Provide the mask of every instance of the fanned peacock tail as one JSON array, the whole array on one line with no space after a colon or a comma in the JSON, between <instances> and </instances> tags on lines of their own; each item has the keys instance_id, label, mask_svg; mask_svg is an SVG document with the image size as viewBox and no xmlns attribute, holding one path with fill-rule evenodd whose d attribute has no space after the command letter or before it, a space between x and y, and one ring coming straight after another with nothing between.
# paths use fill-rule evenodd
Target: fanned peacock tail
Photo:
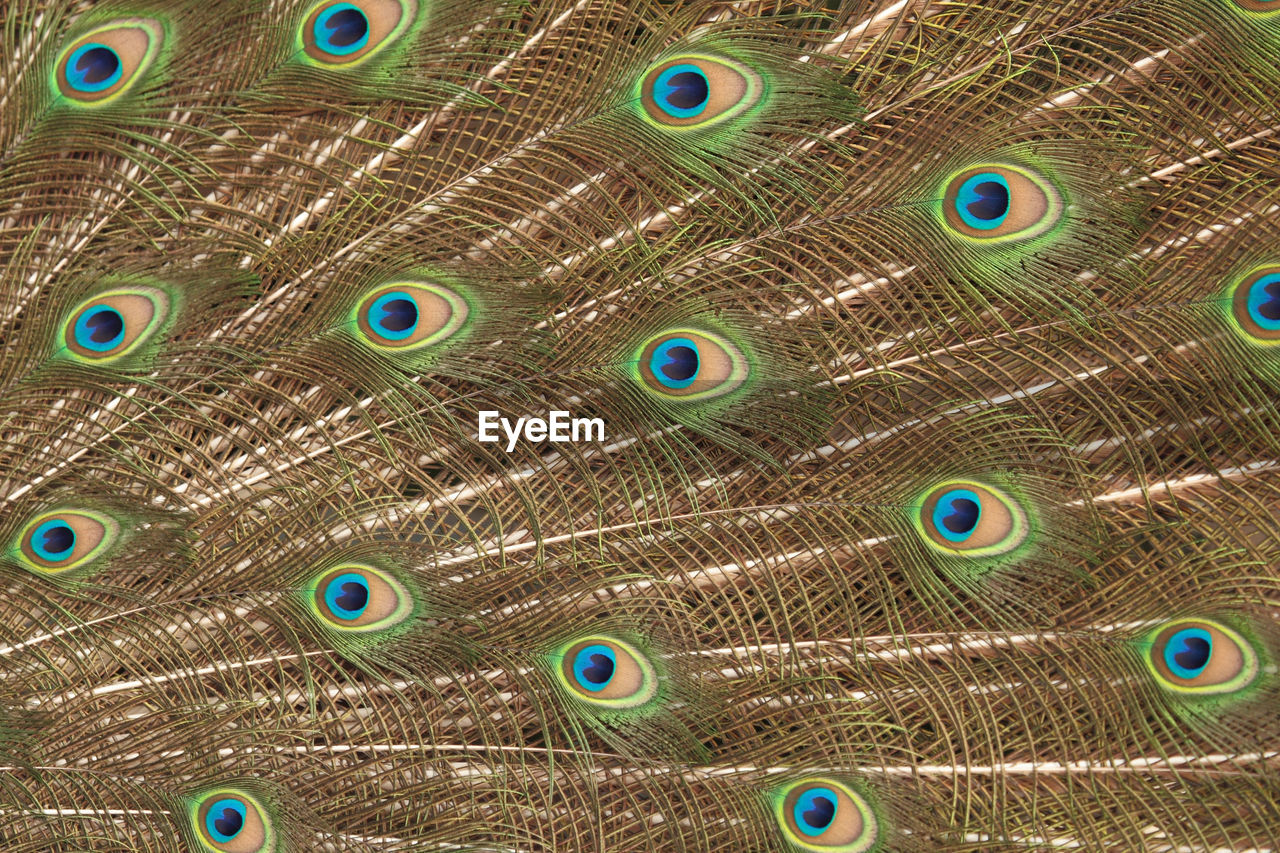
<instances>
[{"instance_id":1,"label":"fanned peacock tail","mask_svg":"<svg viewBox=\"0 0 1280 853\"><path fill-rule=\"evenodd\" d=\"M1280 851L1280 15L1278 0L887 1L569 0L14 0L0 13L0 847L7 851L832 851Z\"/></svg>"}]
</instances>

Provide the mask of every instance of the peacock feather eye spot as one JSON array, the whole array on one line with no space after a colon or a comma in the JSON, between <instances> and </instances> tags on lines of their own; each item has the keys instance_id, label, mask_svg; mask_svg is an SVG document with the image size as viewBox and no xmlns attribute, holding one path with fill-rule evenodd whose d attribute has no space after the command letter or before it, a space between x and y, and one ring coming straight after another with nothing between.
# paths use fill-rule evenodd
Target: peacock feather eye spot
<instances>
[{"instance_id":1,"label":"peacock feather eye spot","mask_svg":"<svg viewBox=\"0 0 1280 853\"><path fill-rule=\"evenodd\" d=\"M1012 498L991 486L969 481L954 481L939 485L925 494L921 502L915 525L924 542L939 551L952 555L975 557L1002 554L1017 548L1027 538L1028 524L1025 514Z\"/></svg>"},{"instance_id":2,"label":"peacock feather eye spot","mask_svg":"<svg viewBox=\"0 0 1280 853\"><path fill-rule=\"evenodd\" d=\"M1031 171L1005 164L988 164L954 173L946 182L943 192L942 212L945 223L959 236L980 241L1024 240L1042 234L1054 226L1061 217L1063 205L1059 193L1048 181Z\"/></svg>"},{"instance_id":3,"label":"peacock feather eye spot","mask_svg":"<svg viewBox=\"0 0 1280 853\"><path fill-rule=\"evenodd\" d=\"M638 377L647 388L665 397L686 400L721 396L738 388L747 378L749 371L748 362L740 350L727 340L708 332L680 329L667 332L650 339L641 348L636 358Z\"/></svg>"},{"instance_id":4,"label":"peacock feather eye spot","mask_svg":"<svg viewBox=\"0 0 1280 853\"><path fill-rule=\"evenodd\" d=\"M419 320L419 314L416 301L406 293L398 291L391 291L377 298L370 307L368 314L368 324L373 333L387 341L400 341L410 336L417 327Z\"/></svg>"},{"instance_id":5,"label":"peacock feather eye spot","mask_svg":"<svg viewBox=\"0 0 1280 853\"><path fill-rule=\"evenodd\" d=\"M241 801L229 799L222 799L210 807L206 820L210 835L218 842L225 843L234 839L242 831L245 822L246 808Z\"/></svg>"},{"instance_id":6,"label":"peacock feather eye spot","mask_svg":"<svg viewBox=\"0 0 1280 853\"><path fill-rule=\"evenodd\" d=\"M1200 628L1187 628L1179 631L1169 638L1165 651L1165 663L1174 674L1183 679L1193 679L1207 667L1212 653L1212 638L1208 632Z\"/></svg>"},{"instance_id":7,"label":"peacock feather eye spot","mask_svg":"<svg viewBox=\"0 0 1280 853\"><path fill-rule=\"evenodd\" d=\"M594 707L621 710L642 708L657 696L659 686L657 673L649 659L636 647L617 638L593 636L580 639L559 648L550 655L561 683L570 695Z\"/></svg>"},{"instance_id":8,"label":"peacock feather eye spot","mask_svg":"<svg viewBox=\"0 0 1280 853\"><path fill-rule=\"evenodd\" d=\"M827 830L836 817L837 803L835 793L827 788L818 787L806 791L799 797L793 810L793 816L797 825L804 834L812 836L821 834Z\"/></svg>"},{"instance_id":9,"label":"peacock feather eye spot","mask_svg":"<svg viewBox=\"0 0 1280 853\"><path fill-rule=\"evenodd\" d=\"M575 655L573 663L573 672L576 683L584 689L595 692L603 690L613 678L617 663L616 653L607 646L596 644L579 650Z\"/></svg>"},{"instance_id":10,"label":"peacock feather eye spot","mask_svg":"<svg viewBox=\"0 0 1280 853\"><path fill-rule=\"evenodd\" d=\"M87 350L102 352L117 347L124 337L125 323L123 316L115 309L107 305L94 306L82 314L75 327L75 341L77 345Z\"/></svg>"},{"instance_id":11,"label":"peacock feather eye spot","mask_svg":"<svg viewBox=\"0 0 1280 853\"><path fill-rule=\"evenodd\" d=\"M674 389L683 389L692 384L696 378L699 371L700 362L696 343L686 338L679 337L666 340L657 346L650 357L648 368L664 387Z\"/></svg>"},{"instance_id":12,"label":"peacock feather eye spot","mask_svg":"<svg viewBox=\"0 0 1280 853\"><path fill-rule=\"evenodd\" d=\"M1230 292L1231 312L1236 325L1252 342L1264 345L1280 345L1280 265L1268 265L1251 271L1234 283Z\"/></svg>"},{"instance_id":13,"label":"peacock feather eye spot","mask_svg":"<svg viewBox=\"0 0 1280 853\"><path fill-rule=\"evenodd\" d=\"M257 799L241 791L219 790L200 797L193 803L192 818L198 839L205 850L221 853L268 853L276 848L275 836L269 814Z\"/></svg>"},{"instance_id":14,"label":"peacock feather eye spot","mask_svg":"<svg viewBox=\"0 0 1280 853\"><path fill-rule=\"evenodd\" d=\"M984 172L967 179L958 190L956 204L958 212L966 224L976 229L985 230L997 228L1007 218L1009 211L1009 185L1005 178L996 173Z\"/></svg>"},{"instance_id":15,"label":"peacock feather eye spot","mask_svg":"<svg viewBox=\"0 0 1280 853\"><path fill-rule=\"evenodd\" d=\"M109 47L95 42L91 42L82 46L72 53L68 61L67 79L70 86L80 93L95 93L109 87L120 79L122 64L117 53Z\"/></svg>"},{"instance_id":16,"label":"peacock feather eye spot","mask_svg":"<svg viewBox=\"0 0 1280 853\"><path fill-rule=\"evenodd\" d=\"M313 28L313 35L318 46L326 53L336 56L344 56L361 48L368 42L369 26L367 17L356 7L348 3L341 3L323 10L316 18Z\"/></svg>"},{"instance_id":17,"label":"peacock feather eye spot","mask_svg":"<svg viewBox=\"0 0 1280 853\"><path fill-rule=\"evenodd\" d=\"M710 91L710 85L705 73L696 66L688 64L680 64L668 68L657 77L654 84L654 99L661 110L668 115L681 118L696 116L706 108Z\"/></svg>"},{"instance_id":18,"label":"peacock feather eye spot","mask_svg":"<svg viewBox=\"0 0 1280 853\"><path fill-rule=\"evenodd\" d=\"M943 536L954 541L962 541L970 536L976 527L981 516L981 503L977 495L968 490L956 489L944 494L939 500L935 508L933 519Z\"/></svg>"},{"instance_id":19,"label":"peacock feather eye spot","mask_svg":"<svg viewBox=\"0 0 1280 853\"><path fill-rule=\"evenodd\" d=\"M127 18L99 27L75 40L61 52L52 72L52 86L67 102L85 106L93 106L110 102L130 89L145 73L154 61L164 41L165 31L158 21L146 18Z\"/></svg>"},{"instance_id":20,"label":"peacock feather eye spot","mask_svg":"<svg viewBox=\"0 0 1280 853\"><path fill-rule=\"evenodd\" d=\"M437 285L417 282L402 282L376 287L356 307L355 326L364 340L377 348L391 350L413 350L444 342L459 332L467 321L471 309L465 299L456 292Z\"/></svg>"},{"instance_id":21,"label":"peacock feather eye spot","mask_svg":"<svg viewBox=\"0 0 1280 853\"><path fill-rule=\"evenodd\" d=\"M312 8L299 29L299 46L306 57L317 64L330 67L343 68L357 65L391 44L401 35L417 15L418 7L416 0L356 0L352 2L322 2Z\"/></svg>"},{"instance_id":22,"label":"peacock feather eye spot","mask_svg":"<svg viewBox=\"0 0 1280 853\"><path fill-rule=\"evenodd\" d=\"M658 126L671 129L684 130L709 127L745 113L757 105L763 96L762 78L747 65L725 57L701 54L689 54L672 58L652 66L640 79L635 95L647 119Z\"/></svg>"},{"instance_id":23,"label":"peacock feather eye spot","mask_svg":"<svg viewBox=\"0 0 1280 853\"><path fill-rule=\"evenodd\" d=\"M813 851L833 851L837 853L863 853L875 847L880 839L879 823L867 800L851 787L833 779L812 778L790 784L774 793L774 812L781 830L789 842L796 848Z\"/></svg>"},{"instance_id":24,"label":"peacock feather eye spot","mask_svg":"<svg viewBox=\"0 0 1280 853\"><path fill-rule=\"evenodd\" d=\"M144 287L131 287L108 291L83 303L74 310L64 325L63 342L67 353L83 362L108 363L134 352L152 338L163 325L170 312L169 296L159 289Z\"/></svg>"},{"instance_id":25,"label":"peacock feather eye spot","mask_svg":"<svg viewBox=\"0 0 1280 853\"><path fill-rule=\"evenodd\" d=\"M1179 620L1165 625L1155 631L1144 644L1147 649L1147 664L1161 686L1171 691L1188 694L1217 694L1233 692L1248 686L1260 671L1256 653L1245 638L1227 626L1206 620Z\"/></svg>"},{"instance_id":26,"label":"peacock feather eye spot","mask_svg":"<svg viewBox=\"0 0 1280 853\"><path fill-rule=\"evenodd\" d=\"M41 515L29 522L18 536L18 550L21 561L27 568L41 574L52 575L62 574L85 566L111 546L119 535L119 525L107 515L87 510L65 509Z\"/></svg>"},{"instance_id":27,"label":"peacock feather eye spot","mask_svg":"<svg viewBox=\"0 0 1280 853\"><path fill-rule=\"evenodd\" d=\"M363 576L353 573L346 573L328 581L324 590L325 602L331 612L338 618L349 621L357 619L366 609L369 601L369 583Z\"/></svg>"},{"instance_id":28,"label":"peacock feather eye spot","mask_svg":"<svg viewBox=\"0 0 1280 853\"><path fill-rule=\"evenodd\" d=\"M64 559L72 553L76 539L74 529L65 521L59 518L55 518L41 524L33 533L31 539L31 546L36 555L42 559L53 562Z\"/></svg>"},{"instance_id":29,"label":"peacock feather eye spot","mask_svg":"<svg viewBox=\"0 0 1280 853\"><path fill-rule=\"evenodd\" d=\"M1260 290L1257 296L1257 304L1256 311L1260 319L1268 323L1280 325L1280 274L1274 274L1259 280L1254 286Z\"/></svg>"},{"instance_id":30,"label":"peacock feather eye spot","mask_svg":"<svg viewBox=\"0 0 1280 853\"><path fill-rule=\"evenodd\" d=\"M409 335L417 326L419 316L416 303L404 294L392 293L383 296L371 307L370 322L381 335L389 339L400 339Z\"/></svg>"},{"instance_id":31,"label":"peacock feather eye spot","mask_svg":"<svg viewBox=\"0 0 1280 853\"><path fill-rule=\"evenodd\" d=\"M382 632L400 625L413 613L414 601L407 588L390 574L368 565L348 564L323 572L308 588L307 606L329 627L344 632Z\"/></svg>"}]
</instances>

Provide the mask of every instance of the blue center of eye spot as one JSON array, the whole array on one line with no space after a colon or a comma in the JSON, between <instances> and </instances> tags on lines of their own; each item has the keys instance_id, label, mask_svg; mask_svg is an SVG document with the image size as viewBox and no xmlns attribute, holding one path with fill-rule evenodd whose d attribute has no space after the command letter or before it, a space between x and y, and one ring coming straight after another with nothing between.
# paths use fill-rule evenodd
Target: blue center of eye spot
<instances>
[{"instance_id":1,"label":"blue center of eye spot","mask_svg":"<svg viewBox=\"0 0 1280 853\"><path fill-rule=\"evenodd\" d=\"M368 43L369 29L368 20L364 12L351 3L337 3L318 15L313 26L313 35L318 46L326 52L338 56L348 55L362 49Z\"/></svg>"},{"instance_id":2,"label":"blue center of eye spot","mask_svg":"<svg viewBox=\"0 0 1280 853\"><path fill-rule=\"evenodd\" d=\"M1259 326L1267 330L1280 330L1280 273L1270 273L1261 276L1250 285L1248 297L1248 310L1250 315Z\"/></svg>"},{"instance_id":3,"label":"blue center of eye spot","mask_svg":"<svg viewBox=\"0 0 1280 853\"><path fill-rule=\"evenodd\" d=\"M807 836L817 836L825 832L834 821L837 809L837 798L831 790L819 787L810 789L801 794L794 805L793 814L797 827Z\"/></svg>"},{"instance_id":4,"label":"blue center of eye spot","mask_svg":"<svg viewBox=\"0 0 1280 853\"><path fill-rule=\"evenodd\" d=\"M83 311L75 324L74 335L76 343L85 349L100 353L107 352L119 346L124 341L125 325L123 316L113 308L106 306L98 306Z\"/></svg>"},{"instance_id":5,"label":"blue center of eye spot","mask_svg":"<svg viewBox=\"0 0 1280 853\"><path fill-rule=\"evenodd\" d=\"M973 175L962 184L957 194L956 208L963 222L970 227L981 230L990 230L999 227L1007 217L1009 210L1009 188L1007 180L999 174L989 172Z\"/></svg>"},{"instance_id":6,"label":"blue center of eye spot","mask_svg":"<svg viewBox=\"0 0 1280 853\"><path fill-rule=\"evenodd\" d=\"M967 489L954 489L947 492L938 499L933 510L932 519L935 529L946 539L953 542L962 542L970 536L978 525L982 512L981 501L977 494Z\"/></svg>"},{"instance_id":7,"label":"blue center of eye spot","mask_svg":"<svg viewBox=\"0 0 1280 853\"><path fill-rule=\"evenodd\" d=\"M208 811L206 817L206 826L210 835L216 842L223 843L231 841L242 831L245 822L246 812L245 806L241 802L231 799L224 799L215 803Z\"/></svg>"},{"instance_id":8,"label":"blue center of eye spot","mask_svg":"<svg viewBox=\"0 0 1280 853\"><path fill-rule=\"evenodd\" d=\"M103 91L118 82L122 75L122 67L119 57L114 50L100 43L89 42L76 49L66 61L66 78L71 87L81 92L92 93Z\"/></svg>"},{"instance_id":9,"label":"blue center of eye spot","mask_svg":"<svg viewBox=\"0 0 1280 853\"><path fill-rule=\"evenodd\" d=\"M75 546L76 536L74 529L61 519L51 519L38 526L31 536L31 547L35 554L42 559L53 562L64 559L71 553Z\"/></svg>"},{"instance_id":10,"label":"blue center of eye spot","mask_svg":"<svg viewBox=\"0 0 1280 853\"><path fill-rule=\"evenodd\" d=\"M688 388L696 380L700 367L700 363L697 346L691 339L677 337L666 341L655 348L650 359L650 369L659 382L666 387L676 389Z\"/></svg>"},{"instance_id":11,"label":"blue center of eye spot","mask_svg":"<svg viewBox=\"0 0 1280 853\"><path fill-rule=\"evenodd\" d=\"M369 589L367 580L357 573L345 573L330 580L324 592L326 602L331 613L340 618L351 620L357 619L367 607L369 598Z\"/></svg>"},{"instance_id":12,"label":"blue center of eye spot","mask_svg":"<svg viewBox=\"0 0 1280 853\"><path fill-rule=\"evenodd\" d=\"M1166 665L1177 676L1184 679L1192 679L1199 675L1209 664L1212 653L1212 637L1206 630L1199 628L1188 628L1179 631L1169 638L1164 653Z\"/></svg>"},{"instance_id":13,"label":"blue center of eye spot","mask_svg":"<svg viewBox=\"0 0 1280 853\"><path fill-rule=\"evenodd\" d=\"M575 676L580 686L594 692L604 689L611 681L616 669L616 653L607 646L597 644L585 647L578 652L575 658L573 667Z\"/></svg>"},{"instance_id":14,"label":"blue center of eye spot","mask_svg":"<svg viewBox=\"0 0 1280 853\"><path fill-rule=\"evenodd\" d=\"M416 301L409 294L399 291L391 291L380 296L369 309L369 325L383 337L388 340L399 341L409 337L417 327L419 320L419 313Z\"/></svg>"},{"instance_id":15,"label":"blue center of eye spot","mask_svg":"<svg viewBox=\"0 0 1280 853\"><path fill-rule=\"evenodd\" d=\"M654 100L663 111L676 118L690 118L698 115L705 109L709 99L709 81L705 73L695 65L683 63L666 68L655 80L653 96Z\"/></svg>"}]
</instances>

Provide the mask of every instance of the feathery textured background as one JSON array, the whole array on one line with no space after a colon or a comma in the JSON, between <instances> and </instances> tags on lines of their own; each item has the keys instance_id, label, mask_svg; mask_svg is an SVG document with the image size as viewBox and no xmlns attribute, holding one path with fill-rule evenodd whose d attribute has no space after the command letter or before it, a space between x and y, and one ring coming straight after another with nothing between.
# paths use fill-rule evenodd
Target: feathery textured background
<instances>
[{"instance_id":1,"label":"feathery textured background","mask_svg":"<svg viewBox=\"0 0 1280 853\"><path fill-rule=\"evenodd\" d=\"M1262 851L1280 850L1280 570L1280 117L1280 3L1275 0L979 0L666 2L451 0L13 1L0 10L0 838L4 851ZM605 422L603 441L479 443L478 412L544 417L554 409Z\"/></svg>"}]
</instances>

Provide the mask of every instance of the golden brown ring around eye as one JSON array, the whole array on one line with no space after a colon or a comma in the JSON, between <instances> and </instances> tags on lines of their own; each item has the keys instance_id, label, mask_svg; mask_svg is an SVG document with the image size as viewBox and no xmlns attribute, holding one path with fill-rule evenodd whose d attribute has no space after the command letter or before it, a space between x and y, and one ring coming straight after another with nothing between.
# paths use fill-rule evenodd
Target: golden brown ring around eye
<instances>
[{"instance_id":1,"label":"golden brown ring around eye","mask_svg":"<svg viewBox=\"0 0 1280 853\"><path fill-rule=\"evenodd\" d=\"M1246 657L1239 644L1217 626L1208 622L1193 620L1183 620L1167 626L1155 637L1151 661L1158 674L1173 684L1188 687L1210 687L1227 683L1238 676L1245 667ZM1195 676L1189 679L1175 672L1166 660L1166 648L1175 635L1189 629L1201 631L1208 635L1211 643L1211 651L1206 666Z\"/></svg>"},{"instance_id":2,"label":"golden brown ring around eye","mask_svg":"<svg viewBox=\"0 0 1280 853\"><path fill-rule=\"evenodd\" d=\"M202 842L211 849L223 853L261 853L267 849L269 831L268 826L257 804L252 800L229 791L208 795L200 806L196 814L197 828ZM219 827L228 830L236 826L237 821L238 825L234 833L228 831L223 834L230 837L220 840L218 835Z\"/></svg>"},{"instance_id":3,"label":"golden brown ring around eye","mask_svg":"<svg viewBox=\"0 0 1280 853\"><path fill-rule=\"evenodd\" d=\"M657 336L641 349L637 366L639 377L652 390L665 396L676 398L692 398L702 396L720 396L738 387L747 377L748 365L742 354L728 341L689 329L679 329Z\"/></svg>"},{"instance_id":4,"label":"golden brown ring around eye","mask_svg":"<svg viewBox=\"0 0 1280 853\"><path fill-rule=\"evenodd\" d=\"M1000 545L1015 529L1017 522L1013 509L1006 500L992 490L979 484L967 481L956 481L936 488L925 498L921 511L921 526L925 535L940 547L949 550L966 551L991 548ZM981 509L976 525L968 535L961 540L949 539L933 521L938 515L939 501L956 492L969 493L976 497Z\"/></svg>"},{"instance_id":5,"label":"golden brown ring around eye","mask_svg":"<svg viewBox=\"0 0 1280 853\"><path fill-rule=\"evenodd\" d=\"M85 104L92 104L107 101L130 87L151 62L161 46L164 36L164 29L156 20L145 18L124 18L98 28L78 38L60 55L54 77L59 94L71 100ZM82 86L78 88L72 81L76 65L84 61L83 54L77 55L83 48L93 52L95 45L111 50L118 62L118 79L110 85L95 91L88 91Z\"/></svg>"},{"instance_id":6,"label":"golden brown ring around eye","mask_svg":"<svg viewBox=\"0 0 1280 853\"><path fill-rule=\"evenodd\" d=\"M1061 205L1056 192L1047 182L1034 179L1029 172L1000 164L986 164L965 170L953 176L946 186L942 208L944 217L949 226L961 235L978 240L1033 236L1051 228L1060 215ZM1002 218L993 214L1003 209Z\"/></svg>"},{"instance_id":7,"label":"golden brown ring around eye","mask_svg":"<svg viewBox=\"0 0 1280 853\"><path fill-rule=\"evenodd\" d=\"M368 566L350 564L331 569L317 580L314 595L314 605L320 616L337 628L348 630L383 628L401 622L412 606L412 600L407 590L389 576Z\"/></svg>"},{"instance_id":8,"label":"golden brown ring around eye","mask_svg":"<svg viewBox=\"0 0 1280 853\"><path fill-rule=\"evenodd\" d=\"M377 288L362 301L356 313L356 323L365 340L376 346L391 349L407 349L427 346L448 339L466 323L470 310L465 298L441 286L410 282L397 282Z\"/></svg>"},{"instance_id":9,"label":"golden brown ring around eye","mask_svg":"<svg viewBox=\"0 0 1280 853\"><path fill-rule=\"evenodd\" d=\"M835 797L837 805L835 818L822 834L823 844L835 844L844 843L840 839L853 839L862 834L863 822L860 814L850 801L847 795L837 787L824 786L823 790L830 793ZM784 801L784 811L793 827L799 833L799 827L795 822L796 804L804 794L815 786L798 786L788 794Z\"/></svg>"},{"instance_id":10,"label":"golden brown ring around eye","mask_svg":"<svg viewBox=\"0 0 1280 853\"><path fill-rule=\"evenodd\" d=\"M573 644L566 652L561 665L565 679L571 684L580 684L575 672L575 663L582 652L593 646L607 647L613 654L613 666L612 677L602 689L584 694L593 699L606 700L624 699L633 696L645 687L646 673L629 650L617 643L601 638L592 638Z\"/></svg>"},{"instance_id":11,"label":"golden brown ring around eye","mask_svg":"<svg viewBox=\"0 0 1280 853\"><path fill-rule=\"evenodd\" d=\"M135 288L131 290L118 290L99 295L75 311L64 328L64 341L67 349L86 360L105 360L125 353L146 333L165 319L166 299L161 292ZM105 346L95 346L93 336L97 329L84 327L83 321L105 311L113 312L112 321L119 321L121 325L118 341Z\"/></svg>"},{"instance_id":12,"label":"golden brown ring around eye","mask_svg":"<svg viewBox=\"0 0 1280 853\"><path fill-rule=\"evenodd\" d=\"M714 123L751 107L760 97L761 81L758 75L747 66L719 57L691 54L666 60L650 69L643 77L639 89L640 103L648 117L658 125L674 128L690 128Z\"/></svg>"},{"instance_id":13,"label":"golden brown ring around eye","mask_svg":"<svg viewBox=\"0 0 1280 853\"><path fill-rule=\"evenodd\" d=\"M567 643L549 655L556 666L556 677L568 692L587 706L602 711L646 713L655 709L655 703L660 691L659 677L653 662L639 649L620 639L593 634Z\"/></svg>"},{"instance_id":14,"label":"golden brown ring around eye","mask_svg":"<svg viewBox=\"0 0 1280 853\"><path fill-rule=\"evenodd\" d=\"M1231 307L1234 318L1246 335L1262 343L1280 342L1280 322L1270 321L1262 315L1255 316L1250 304L1255 284L1262 286L1261 280L1274 276L1280 276L1280 265L1272 265L1252 270L1234 288L1231 299ZM1276 301L1280 301L1280 281L1273 279L1271 284L1261 296L1265 299L1267 293L1277 292ZM1253 307L1260 309L1262 305L1258 304Z\"/></svg>"},{"instance_id":15,"label":"golden brown ring around eye","mask_svg":"<svg viewBox=\"0 0 1280 853\"><path fill-rule=\"evenodd\" d=\"M64 510L42 514L23 528L19 547L22 554L34 567L52 572L61 572L76 567L94 555L114 534L115 523L107 517L73 510ZM69 545L63 552L62 545ZM50 547L60 549L51 552Z\"/></svg>"},{"instance_id":16,"label":"golden brown ring around eye","mask_svg":"<svg viewBox=\"0 0 1280 853\"><path fill-rule=\"evenodd\" d=\"M880 826L875 814L867 801L850 787L833 779L814 777L790 784L774 795L775 814L785 834L796 848L808 851L828 851L832 853L865 853L875 847L880 839Z\"/></svg>"},{"instance_id":17,"label":"golden brown ring around eye","mask_svg":"<svg viewBox=\"0 0 1280 853\"><path fill-rule=\"evenodd\" d=\"M324 2L317 5L303 21L300 32L303 49L309 58L325 66L341 67L354 65L369 57L402 31L417 14L418 7L417 0L349 0L349 2ZM342 21L349 25L360 20L354 16L356 9L363 17L364 36L361 41L344 43Z\"/></svg>"}]
</instances>

